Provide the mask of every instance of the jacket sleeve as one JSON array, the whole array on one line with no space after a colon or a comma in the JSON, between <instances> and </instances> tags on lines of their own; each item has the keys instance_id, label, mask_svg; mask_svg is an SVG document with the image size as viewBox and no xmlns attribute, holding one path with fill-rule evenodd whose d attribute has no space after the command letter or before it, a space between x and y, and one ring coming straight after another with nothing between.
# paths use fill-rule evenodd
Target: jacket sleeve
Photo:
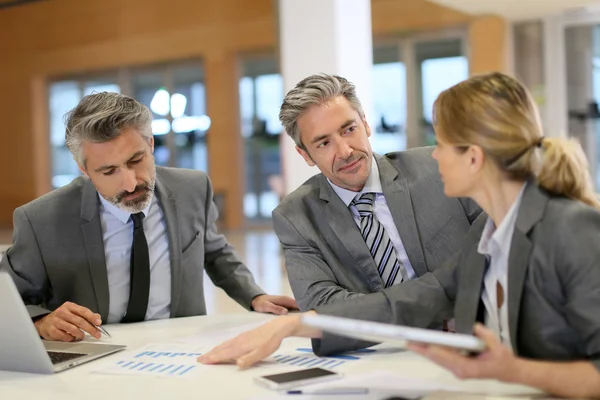
<instances>
[{"instance_id":1,"label":"jacket sleeve","mask_svg":"<svg viewBox=\"0 0 600 400\"><path fill-rule=\"evenodd\" d=\"M36 236L28 216L23 208L17 208L13 215L13 223L14 227L12 239L13 243L0 262L0 270L8 273L12 278L26 306L31 317L36 318L51 312L45 306L51 289L49 283L44 263L39 248Z\"/></svg>"}]
</instances>

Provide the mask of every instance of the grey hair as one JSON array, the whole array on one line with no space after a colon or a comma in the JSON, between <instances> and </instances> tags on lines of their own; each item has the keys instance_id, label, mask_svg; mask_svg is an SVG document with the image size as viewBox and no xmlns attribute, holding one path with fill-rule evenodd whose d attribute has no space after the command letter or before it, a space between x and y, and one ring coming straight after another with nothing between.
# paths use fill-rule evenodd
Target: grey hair
<instances>
[{"instance_id":1,"label":"grey hair","mask_svg":"<svg viewBox=\"0 0 600 400\"><path fill-rule=\"evenodd\" d=\"M103 143L110 141L118 137L126 128L136 128L149 143L152 137L152 113L147 107L131 97L111 92L100 92L85 96L76 107L65 115L65 123L66 127L65 138L66 146L78 163L85 166L85 160L82 159L81 148L84 142Z\"/></svg>"},{"instance_id":2,"label":"grey hair","mask_svg":"<svg viewBox=\"0 0 600 400\"><path fill-rule=\"evenodd\" d=\"M364 119L364 112L361 103L357 96L355 86L345 78L336 75L320 74L316 74L308 77L299 82L294 89L290 90L285 97L280 109L279 119L286 132L294 141L298 147L305 149L301 139L298 121L308 109L314 106L323 104L340 96L344 96L350 104L359 114L362 119Z\"/></svg>"}]
</instances>

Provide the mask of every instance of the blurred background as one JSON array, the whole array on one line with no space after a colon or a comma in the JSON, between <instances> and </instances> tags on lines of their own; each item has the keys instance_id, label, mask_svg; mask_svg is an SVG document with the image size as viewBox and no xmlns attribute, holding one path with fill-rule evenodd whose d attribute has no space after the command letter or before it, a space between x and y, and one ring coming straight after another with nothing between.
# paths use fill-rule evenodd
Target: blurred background
<instances>
[{"instance_id":1,"label":"blurred background","mask_svg":"<svg viewBox=\"0 0 600 400\"><path fill-rule=\"evenodd\" d=\"M322 72L341 74L356 83L373 131L372 146L379 154L433 143L430 110L438 93L472 74L499 71L516 74L531 90L539 107L547 136L576 136L585 145L593 178L600 183L598 104L600 97L600 1L573 0L102 0L0 0L0 244L10 245L13 209L69 182L80 173L65 145L63 116L84 96L95 91L113 91L133 96L153 110L156 164L207 171L212 180L220 216L219 223L267 291L287 292L277 238L271 230L271 213L280 199L317 170L307 168L278 123L278 111L285 92L306 75Z\"/></svg>"}]
</instances>

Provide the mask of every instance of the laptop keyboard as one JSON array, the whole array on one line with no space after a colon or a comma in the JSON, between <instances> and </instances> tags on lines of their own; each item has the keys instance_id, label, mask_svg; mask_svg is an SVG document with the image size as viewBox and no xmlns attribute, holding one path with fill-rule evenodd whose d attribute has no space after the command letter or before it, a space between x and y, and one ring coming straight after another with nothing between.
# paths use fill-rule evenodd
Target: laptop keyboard
<instances>
[{"instance_id":1,"label":"laptop keyboard","mask_svg":"<svg viewBox=\"0 0 600 400\"><path fill-rule=\"evenodd\" d=\"M52 362L52 364L56 364L89 355L88 354L78 353L59 352L55 351L47 351L48 355L49 355Z\"/></svg>"}]
</instances>

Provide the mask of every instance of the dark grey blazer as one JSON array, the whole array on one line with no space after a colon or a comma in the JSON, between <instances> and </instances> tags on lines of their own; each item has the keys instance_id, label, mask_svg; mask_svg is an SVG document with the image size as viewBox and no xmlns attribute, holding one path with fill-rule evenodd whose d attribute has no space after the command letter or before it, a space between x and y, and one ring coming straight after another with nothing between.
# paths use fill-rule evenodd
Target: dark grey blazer
<instances>
[{"instance_id":1,"label":"dark grey blazer","mask_svg":"<svg viewBox=\"0 0 600 400\"><path fill-rule=\"evenodd\" d=\"M331 187L324 175L320 174L309 180L282 201L272 214L275 230L283 246L286 266L292 290L302 310L312 309L318 306L351 299L361 295L382 290L383 284L374 261L349 208L343 202ZM445 196L435 160L431 157L432 147L387 154L383 157L375 155L385 198L412 266L418 277L438 268L459 250L465 234L481 211L472 201L452 199Z\"/></svg>"},{"instance_id":2,"label":"dark grey blazer","mask_svg":"<svg viewBox=\"0 0 600 400\"><path fill-rule=\"evenodd\" d=\"M513 349L519 356L543 360L589 360L600 370L600 212L579 202L551 195L540 188L535 181L531 181L524 192L511 244L508 272L508 304L509 326ZM455 263L416 280L410 281L371 295L345 303L317 308L320 313L405 325L426 327L451 315L453 308L458 333L471 333L475 322L482 319L481 293L486 266L484 257L477 252L477 245L486 218L483 214L474 224ZM369 344L327 335L322 341L315 341L315 350L322 354L362 347Z\"/></svg>"},{"instance_id":3,"label":"dark grey blazer","mask_svg":"<svg viewBox=\"0 0 600 400\"><path fill-rule=\"evenodd\" d=\"M99 197L89 178L79 177L69 184L16 209L14 213L13 245L0 262L0 269L7 270L13 278L32 317L46 313L69 301L87 307L107 320L110 300L102 231L99 212ZM217 213L210 181L206 174L200 171L156 167L156 195L165 218L169 243L171 271L171 318L206 314L203 286L203 273L205 269L212 281L245 308L249 308L253 297L264 293L256 284L249 270L234 254L233 249L215 227Z\"/></svg>"}]
</instances>

